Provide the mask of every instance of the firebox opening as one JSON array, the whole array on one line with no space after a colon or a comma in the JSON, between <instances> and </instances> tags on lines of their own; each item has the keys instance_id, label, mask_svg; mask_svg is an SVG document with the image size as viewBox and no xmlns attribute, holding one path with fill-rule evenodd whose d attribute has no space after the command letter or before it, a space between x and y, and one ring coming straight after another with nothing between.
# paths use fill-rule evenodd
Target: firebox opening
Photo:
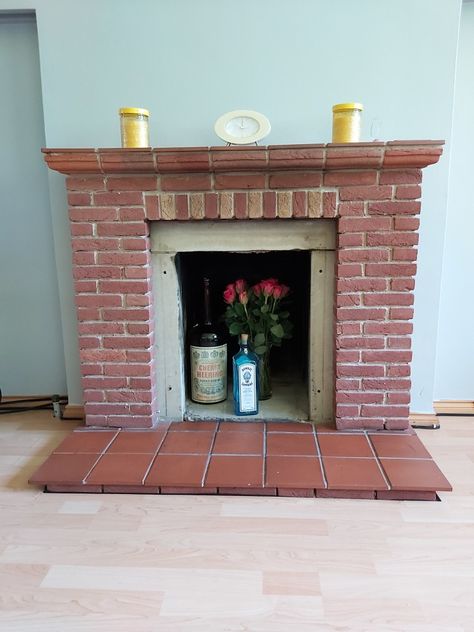
<instances>
[{"instance_id":1,"label":"firebox opening","mask_svg":"<svg viewBox=\"0 0 474 632\"><path fill-rule=\"evenodd\" d=\"M311 253L307 250L287 251L255 252L197 252L177 253L175 260L181 291L183 334L185 354L185 388L186 394L185 417L189 419L220 418L233 418L232 381L232 357L238 350L237 337L229 335L223 317L226 305L223 299L223 292L227 284L243 277L251 286L266 278L276 278L292 290L285 301L294 327L291 339L284 341L281 347L273 347L271 353L273 395L271 399L260 403L259 419L309 419L308 404L309 325L311 274ZM211 311L213 321L223 332L228 344L228 399L218 404L204 405L191 402L189 376L189 334L194 325L202 321L203 311L203 277L209 277L211 284Z\"/></svg>"},{"instance_id":2,"label":"firebox opening","mask_svg":"<svg viewBox=\"0 0 474 632\"><path fill-rule=\"evenodd\" d=\"M151 222L155 332L154 353L156 372L156 395L159 402L159 420L201 419L243 419L234 416L232 393L223 404L203 405L192 403L189 397L189 357L187 351L187 334L199 315L203 299L201 291L203 276L208 275L212 281L214 318L218 318L226 308L221 295L226 284L240 278L246 278L250 284L266 277L276 277L292 289L290 305L294 324L294 338L285 342L281 349L273 348L274 395L262 402L258 419L309 420L316 423L332 423L334 418L334 303L336 223L328 219L300 220L280 220L259 220L232 222L215 221L191 222ZM237 346L232 337L228 354L230 359Z\"/></svg>"}]
</instances>

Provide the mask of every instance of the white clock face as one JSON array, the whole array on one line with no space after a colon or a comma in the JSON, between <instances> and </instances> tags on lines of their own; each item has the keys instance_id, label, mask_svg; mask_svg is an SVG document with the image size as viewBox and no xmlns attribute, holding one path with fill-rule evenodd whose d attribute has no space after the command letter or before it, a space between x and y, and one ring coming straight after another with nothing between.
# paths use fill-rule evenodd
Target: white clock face
<instances>
[{"instance_id":1,"label":"white clock face","mask_svg":"<svg viewBox=\"0 0 474 632\"><path fill-rule=\"evenodd\" d=\"M240 116L232 119L225 125L225 129L227 133L235 137L240 138L247 138L249 135L253 135L257 133L260 127L258 121L253 118L246 116Z\"/></svg>"},{"instance_id":2,"label":"white clock face","mask_svg":"<svg viewBox=\"0 0 474 632\"><path fill-rule=\"evenodd\" d=\"M266 117L260 113L248 110L236 110L223 115L215 122L215 130L217 135L223 140L230 144L250 144L255 143L263 138L269 133L271 128L270 123Z\"/></svg>"}]
</instances>

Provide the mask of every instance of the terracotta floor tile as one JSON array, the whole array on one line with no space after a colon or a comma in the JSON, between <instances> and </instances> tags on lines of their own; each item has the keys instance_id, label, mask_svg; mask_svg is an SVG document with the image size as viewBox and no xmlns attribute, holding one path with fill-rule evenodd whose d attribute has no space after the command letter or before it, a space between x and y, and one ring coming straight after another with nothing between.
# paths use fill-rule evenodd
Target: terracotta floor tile
<instances>
[{"instance_id":1,"label":"terracotta floor tile","mask_svg":"<svg viewBox=\"0 0 474 632\"><path fill-rule=\"evenodd\" d=\"M430 460L402 459L397 459L393 458L387 459L382 458L380 460L393 490L421 491L451 491L452 487L434 461Z\"/></svg>"},{"instance_id":2,"label":"terracotta floor tile","mask_svg":"<svg viewBox=\"0 0 474 632\"><path fill-rule=\"evenodd\" d=\"M264 422L219 422L218 433L229 432L250 432L263 433L265 428Z\"/></svg>"},{"instance_id":3,"label":"terracotta floor tile","mask_svg":"<svg viewBox=\"0 0 474 632\"><path fill-rule=\"evenodd\" d=\"M276 488L254 487L219 487L218 490L219 495L234 495L257 496L276 496L277 492Z\"/></svg>"},{"instance_id":4,"label":"terracotta floor tile","mask_svg":"<svg viewBox=\"0 0 474 632\"><path fill-rule=\"evenodd\" d=\"M104 493L121 494L159 494L161 489L157 486L153 487L146 487L142 484L140 485L104 485L103 489Z\"/></svg>"},{"instance_id":5,"label":"terracotta floor tile","mask_svg":"<svg viewBox=\"0 0 474 632\"><path fill-rule=\"evenodd\" d=\"M211 488L195 486L196 487L186 487L184 486L180 487L164 486L159 487L161 494L169 494L192 495L216 495L218 491L217 488Z\"/></svg>"},{"instance_id":6,"label":"terracotta floor tile","mask_svg":"<svg viewBox=\"0 0 474 632\"><path fill-rule=\"evenodd\" d=\"M201 487L203 478L208 460L208 455L184 455L158 454L145 481L145 485L156 485L174 487Z\"/></svg>"},{"instance_id":7,"label":"terracotta floor tile","mask_svg":"<svg viewBox=\"0 0 474 632\"><path fill-rule=\"evenodd\" d=\"M375 458L345 458L323 457L323 464L327 478L328 488L333 489L352 490L350 489L367 490L371 490L388 489Z\"/></svg>"},{"instance_id":8,"label":"terracotta floor tile","mask_svg":"<svg viewBox=\"0 0 474 632\"><path fill-rule=\"evenodd\" d=\"M153 458L153 454L107 454L102 456L86 480L87 484L118 485L141 485Z\"/></svg>"},{"instance_id":9,"label":"terracotta floor tile","mask_svg":"<svg viewBox=\"0 0 474 632\"><path fill-rule=\"evenodd\" d=\"M263 457L257 456L212 456L210 462L205 481L205 486L228 487L263 487Z\"/></svg>"},{"instance_id":10,"label":"terracotta floor tile","mask_svg":"<svg viewBox=\"0 0 474 632\"><path fill-rule=\"evenodd\" d=\"M29 483L42 484L82 484L85 478L100 456L96 454L52 454L29 479Z\"/></svg>"},{"instance_id":11,"label":"terracotta floor tile","mask_svg":"<svg viewBox=\"0 0 474 632\"><path fill-rule=\"evenodd\" d=\"M361 490L355 489L351 490L333 489L327 489L323 490L317 490L317 498L331 498L354 499L375 499L377 493L388 493L388 490L381 490L377 491L369 489L367 490Z\"/></svg>"},{"instance_id":12,"label":"terracotta floor tile","mask_svg":"<svg viewBox=\"0 0 474 632\"><path fill-rule=\"evenodd\" d=\"M317 456L318 452L314 435L309 433L268 433L266 443L266 453L273 456L278 455L296 456L300 455L311 456Z\"/></svg>"},{"instance_id":13,"label":"terracotta floor tile","mask_svg":"<svg viewBox=\"0 0 474 632\"><path fill-rule=\"evenodd\" d=\"M313 498L316 496L314 488L291 488L280 487L278 490L278 496L285 497L296 497Z\"/></svg>"},{"instance_id":14,"label":"terracotta floor tile","mask_svg":"<svg viewBox=\"0 0 474 632\"><path fill-rule=\"evenodd\" d=\"M189 421L187 422L172 422L169 426L169 432L182 431L214 431L218 425L218 423L213 421Z\"/></svg>"},{"instance_id":15,"label":"terracotta floor tile","mask_svg":"<svg viewBox=\"0 0 474 632\"><path fill-rule=\"evenodd\" d=\"M286 488L324 488L324 483L319 458L296 456L267 456L266 461L266 473L265 486Z\"/></svg>"},{"instance_id":16,"label":"terracotta floor tile","mask_svg":"<svg viewBox=\"0 0 474 632\"><path fill-rule=\"evenodd\" d=\"M379 435L371 434L370 439L374 446L376 453L379 457L416 458L431 458L431 456L424 446L419 438L415 435Z\"/></svg>"},{"instance_id":17,"label":"terracotta floor tile","mask_svg":"<svg viewBox=\"0 0 474 632\"><path fill-rule=\"evenodd\" d=\"M61 484L56 485L54 484L48 484L46 488L48 492L61 493L93 493L95 494L102 493L102 486L98 485L89 485L79 484L81 485Z\"/></svg>"},{"instance_id":18,"label":"terracotta floor tile","mask_svg":"<svg viewBox=\"0 0 474 632\"><path fill-rule=\"evenodd\" d=\"M344 456L351 457L373 457L373 453L366 435L336 434L328 434L322 433L318 438L320 450L323 456L336 456L340 457Z\"/></svg>"},{"instance_id":19,"label":"terracotta floor tile","mask_svg":"<svg viewBox=\"0 0 474 632\"><path fill-rule=\"evenodd\" d=\"M118 453L141 453L154 454L158 449L166 433L166 430L149 431L145 432L135 431L124 431L122 430L107 450L107 454Z\"/></svg>"},{"instance_id":20,"label":"terracotta floor tile","mask_svg":"<svg viewBox=\"0 0 474 632\"><path fill-rule=\"evenodd\" d=\"M263 433L257 432L235 432L227 431L217 434L213 449L213 454L220 454L263 455Z\"/></svg>"},{"instance_id":21,"label":"terracotta floor tile","mask_svg":"<svg viewBox=\"0 0 474 632\"><path fill-rule=\"evenodd\" d=\"M160 449L160 454L208 454L212 444L214 436L214 431L207 431L181 432L169 432L166 437Z\"/></svg>"},{"instance_id":22,"label":"terracotta floor tile","mask_svg":"<svg viewBox=\"0 0 474 632\"><path fill-rule=\"evenodd\" d=\"M267 432L280 432L303 433L313 433L313 427L314 427L312 423L284 422L266 422Z\"/></svg>"},{"instance_id":23,"label":"terracotta floor tile","mask_svg":"<svg viewBox=\"0 0 474 632\"><path fill-rule=\"evenodd\" d=\"M75 431L65 438L61 443L54 451L54 453L86 453L99 454L103 452L118 433L120 431L102 431Z\"/></svg>"}]
</instances>

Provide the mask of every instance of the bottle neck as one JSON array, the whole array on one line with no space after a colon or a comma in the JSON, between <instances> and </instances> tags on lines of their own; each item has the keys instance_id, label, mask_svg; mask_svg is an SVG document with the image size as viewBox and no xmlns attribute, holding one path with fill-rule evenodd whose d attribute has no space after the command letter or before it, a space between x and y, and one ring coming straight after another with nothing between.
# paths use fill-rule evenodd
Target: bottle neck
<instances>
[{"instance_id":1,"label":"bottle neck","mask_svg":"<svg viewBox=\"0 0 474 632\"><path fill-rule=\"evenodd\" d=\"M240 344L240 348L243 353L248 354L248 341L243 342L241 339Z\"/></svg>"},{"instance_id":2,"label":"bottle neck","mask_svg":"<svg viewBox=\"0 0 474 632\"><path fill-rule=\"evenodd\" d=\"M204 298L203 302L204 312L203 314L204 318L204 325L211 325L212 323L211 313L210 300L210 283L209 278L205 277L203 280L204 286Z\"/></svg>"}]
</instances>

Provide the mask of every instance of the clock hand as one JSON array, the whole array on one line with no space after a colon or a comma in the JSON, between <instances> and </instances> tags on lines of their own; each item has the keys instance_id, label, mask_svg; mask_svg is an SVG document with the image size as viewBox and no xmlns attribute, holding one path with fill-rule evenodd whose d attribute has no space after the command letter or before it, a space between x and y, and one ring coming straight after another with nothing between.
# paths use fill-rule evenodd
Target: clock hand
<instances>
[{"instance_id":1,"label":"clock hand","mask_svg":"<svg viewBox=\"0 0 474 632\"><path fill-rule=\"evenodd\" d=\"M240 127L242 130L245 126L244 127L244 122L243 118L241 120Z\"/></svg>"}]
</instances>

